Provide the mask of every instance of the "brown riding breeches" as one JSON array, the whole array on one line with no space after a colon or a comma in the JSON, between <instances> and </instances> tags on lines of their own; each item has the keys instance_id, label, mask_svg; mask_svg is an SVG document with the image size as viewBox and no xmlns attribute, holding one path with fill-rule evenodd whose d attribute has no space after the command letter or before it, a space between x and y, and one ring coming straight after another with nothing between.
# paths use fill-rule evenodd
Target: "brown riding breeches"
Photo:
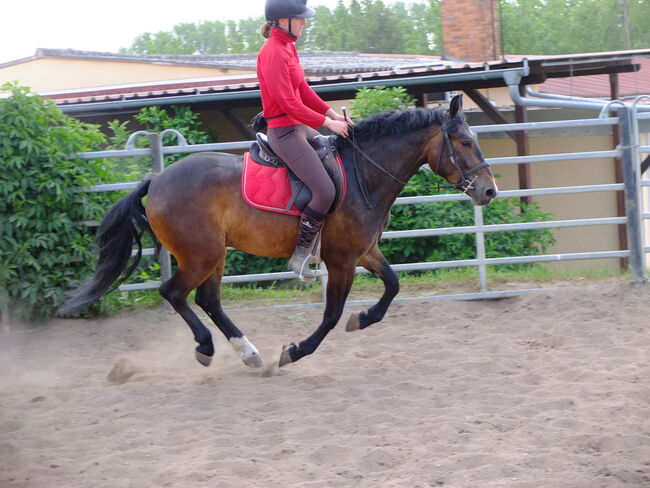
<instances>
[{"instance_id":1,"label":"brown riding breeches","mask_svg":"<svg viewBox=\"0 0 650 488\"><path fill-rule=\"evenodd\" d=\"M267 134L270 145L275 152L310 190L313 197L307 207L321 214L326 214L334 201L336 190L319 157L307 140L321 134L306 125L294 125L285 127L267 129Z\"/></svg>"}]
</instances>

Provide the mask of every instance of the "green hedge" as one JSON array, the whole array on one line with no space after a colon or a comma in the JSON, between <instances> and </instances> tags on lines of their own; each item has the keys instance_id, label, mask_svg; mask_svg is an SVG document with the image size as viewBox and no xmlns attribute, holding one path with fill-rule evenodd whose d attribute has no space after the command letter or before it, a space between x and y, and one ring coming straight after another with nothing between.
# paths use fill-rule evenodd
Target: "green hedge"
<instances>
[{"instance_id":1,"label":"green hedge","mask_svg":"<svg viewBox=\"0 0 650 488\"><path fill-rule=\"evenodd\" d=\"M474 234L459 234L406 239L393 239L381 241L380 247L389 261L395 263L472 259L476 258L476 238ZM407 230L428 228L469 226L474 225L474 212L472 203L468 201L459 202L441 202L429 204L397 205L392 208L390 223L387 230ZM486 257L524 256L544 253L555 241L551 230L527 230L523 231L494 232L485 234ZM543 212L536 203L525 205L518 199L495 199L483 209L485 224L500 224L550 220L550 214ZM435 194L437 185L447 183L429 171L417 173L399 196L411 196Z\"/></svg>"},{"instance_id":2,"label":"green hedge","mask_svg":"<svg viewBox=\"0 0 650 488\"><path fill-rule=\"evenodd\" d=\"M105 140L97 126L85 124L62 113L52 102L31 94L29 89L13 84L6 84L1 88L12 96L0 99L0 201L0 306L19 313L26 319L40 319L52 314L63 302L65 285L71 281L88 277L92 272L95 252L93 230L84 222L101 220L108 203L106 195L79 191L83 187L111 179L98 162L69 159L70 154L97 149Z\"/></svg>"}]
</instances>

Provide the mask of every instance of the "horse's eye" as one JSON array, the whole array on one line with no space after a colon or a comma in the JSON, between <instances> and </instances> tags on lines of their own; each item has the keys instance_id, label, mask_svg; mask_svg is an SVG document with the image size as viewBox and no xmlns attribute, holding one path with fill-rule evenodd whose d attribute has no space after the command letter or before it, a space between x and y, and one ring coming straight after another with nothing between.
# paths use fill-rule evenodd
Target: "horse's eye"
<instances>
[{"instance_id":1,"label":"horse's eye","mask_svg":"<svg viewBox=\"0 0 650 488\"><path fill-rule=\"evenodd\" d=\"M472 145L473 144L469 141L462 141L461 144L462 146L467 147L471 147Z\"/></svg>"}]
</instances>

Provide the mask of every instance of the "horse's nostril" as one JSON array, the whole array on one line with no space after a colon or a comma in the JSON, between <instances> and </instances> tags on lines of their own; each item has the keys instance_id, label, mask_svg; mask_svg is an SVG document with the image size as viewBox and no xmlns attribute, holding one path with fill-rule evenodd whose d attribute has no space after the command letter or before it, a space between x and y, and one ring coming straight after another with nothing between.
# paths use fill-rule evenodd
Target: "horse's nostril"
<instances>
[{"instance_id":1,"label":"horse's nostril","mask_svg":"<svg viewBox=\"0 0 650 488\"><path fill-rule=\"evenodd\" d=\"M496 196L496 190L492 188L489 188L486 192L485 194L487 198L492 199Z\"/></svg>"}]
</instances>

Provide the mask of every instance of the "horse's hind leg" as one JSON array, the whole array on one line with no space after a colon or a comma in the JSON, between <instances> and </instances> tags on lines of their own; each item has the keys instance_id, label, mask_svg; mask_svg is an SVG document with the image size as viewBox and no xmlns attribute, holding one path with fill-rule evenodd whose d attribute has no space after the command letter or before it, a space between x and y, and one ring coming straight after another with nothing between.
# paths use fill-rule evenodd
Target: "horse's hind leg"
<instances>
[{"instance_id":1,"label":"horse's hind leg","mask_svg":"<svg viewBox=\"0 0 650 488\"><path fill-rule=\"evenodd\" d=\"M263 362L258 350L235 325L223 311L220 300L220 288L221 278L223 271L223 258L218 268L197 290L195 301L206 313L229 341L235 351L239 353L242 360L247 366L259 368L263 366Z\"/></svg>"},{"instance_id":2,"label":"horse's hind leg","mask_svg":"<svg viewBox=\"0 0 650 488\"><path fill-rule=\"evenodd\" d=\"M365 312L357 312L352 314L346 326L346 331L352 331L366 328L368 326L382 320L390 304L399 291L399 278L393 270L379 249L376 244L359 262L362 266L373 273L383 281L385 288L384 294L379 301Z\"/></svg>"},{"instance_id":3,"label":"horse's hind leg","mask_svg":"<svg viewBox=\"0 0 650 488\"><path fill-rule=\"evenodd\" d=\"M197 361L206 367L210 365L214 351L213 341L210 332L190 307L187 302L187 297L190 292L206 279L205 272L198 272L202 268L197 266L194 272L180 265L178 272L169 280L162 284L159 290L160 294L169 302L177 313L183 318L190 328L198 345L195 350L195 354ZM207 273L212 272L209 269Z\"/></svg>"}]
</instances>

